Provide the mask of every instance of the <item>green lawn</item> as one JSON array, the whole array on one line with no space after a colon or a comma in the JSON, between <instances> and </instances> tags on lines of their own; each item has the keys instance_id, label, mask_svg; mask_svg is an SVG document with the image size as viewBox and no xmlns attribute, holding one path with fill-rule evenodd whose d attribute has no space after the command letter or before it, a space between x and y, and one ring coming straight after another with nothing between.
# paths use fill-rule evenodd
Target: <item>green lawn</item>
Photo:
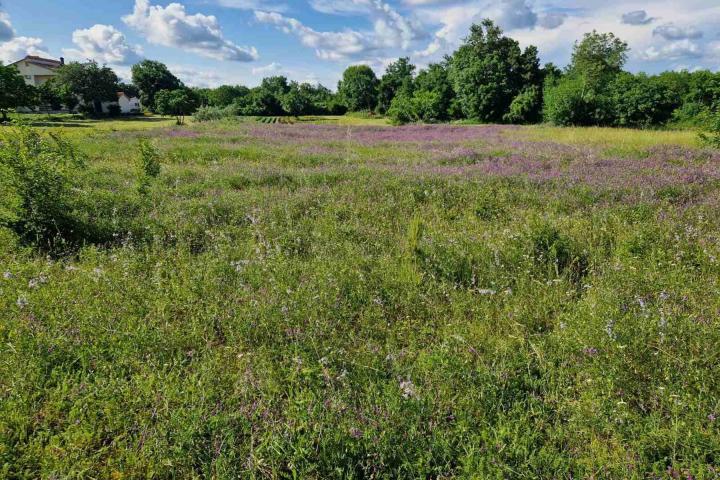
<instances>
[{"instance_id":1,"label":"green lawn","mask_svg":"<svg viewBox=\"0 0 720 480\"><path fill-rule=\"evenodd\" d=\"M694 133L506 126L383 126L384 120L314 116L290 125L265 125L249 119L174 126L172 119L145 118L111 121L64 121L61 126L41 126L44 133L63 133L86 158L86 167L73 172L65 213L74 222L65 242L34 244L18 223L0 230L0 478L499 478L716 478L720 452L720 320L720 189L720 153L696 147ZM139 138L147 138L160 155L160 176L142 180L137 166Z\"/></svg>"}]
</instances>

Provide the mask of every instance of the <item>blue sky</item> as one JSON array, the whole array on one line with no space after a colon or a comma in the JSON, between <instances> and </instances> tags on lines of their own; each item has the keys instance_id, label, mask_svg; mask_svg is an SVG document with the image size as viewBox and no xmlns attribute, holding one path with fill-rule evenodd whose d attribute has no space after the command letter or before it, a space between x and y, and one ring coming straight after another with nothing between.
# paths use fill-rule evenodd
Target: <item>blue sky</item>
<instances>
[{"instance_id":1,"label":"blue sky","mask_svg":"<svg viewBox=\"0 0 720 480\"><path fill-rule=\"evenodd\" d=\"M488 16L524 45L538 45L542 59L563 66L568 62L573 42L589 30L612 31L630 44L629 70L655 72L667 69L720 69L720 0L587 0L579 1L559 0L177 0L0 0L0 61L11 62L29 53L71 60L93 59L112 66L121 77L128 78L131 64L145 57L165 62L186 83L200 87L239 83L254 86L265 76L281 74L298 81L320 82L333 89L346 65L364 63L381 73L386 64L400 56L408 56L421 67L455 50L473 22Z\"/></svg>"}]
</instances>

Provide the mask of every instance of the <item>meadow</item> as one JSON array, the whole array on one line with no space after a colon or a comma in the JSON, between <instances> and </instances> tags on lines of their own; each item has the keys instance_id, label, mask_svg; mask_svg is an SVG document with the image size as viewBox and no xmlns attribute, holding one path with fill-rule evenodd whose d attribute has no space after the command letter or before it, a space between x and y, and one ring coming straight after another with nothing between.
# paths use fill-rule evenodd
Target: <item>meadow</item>
<instances>
[{"instance_id":1,"label":"meadow","mask_svg":"<svg viewBox=\"0 0 720 480\"><path fill-rule=\"evenodd\" d=\"M38 125L41 135L61 134L86 160L75 173L67 210L81 226L72 242L32 243L8 227L0 231L0 476L7 479L280 478L714 479L720 477L720 263L720 152L699 147L694 132L450 124L389 127L380 120L317 116L288 124L233 120L173 126L170 119ZM160 175L143 178L137 169L142 147L160 160Z\"/></svg>"}]
</instances>

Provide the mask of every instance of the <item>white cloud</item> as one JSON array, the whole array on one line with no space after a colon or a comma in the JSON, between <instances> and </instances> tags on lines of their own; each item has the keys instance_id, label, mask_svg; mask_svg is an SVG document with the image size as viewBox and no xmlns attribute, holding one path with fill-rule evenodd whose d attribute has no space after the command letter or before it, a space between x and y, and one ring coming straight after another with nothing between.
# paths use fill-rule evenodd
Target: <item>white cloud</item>
<instances>
[{"instance_id":1,"label":"white cloud","mask_svg":"<svg viewBox=\"0 0 720 480\"><path fill-rule=\"evenodd\" d=\"M119 65L126 65L135 63L141 59L142 51L139 47L130 47L127 43L124 35L112 26L98 24L86 29L79 29L73 32L72 39L78 49L63 49L64 55L77 60L93 59L100 63Z\"/></svg>"},{"instance_id":2,"label":"white cloud","mask_svg":"<svg viewBox=\"0 0 720 480\"><path fill-rule=\"evenodd\" d=\"M47 50L42 44L42 39L34 37L27 37L22 36L15 37L9 41L0 44L0 61L6 64L14 62L23 58L27 55L35 55L47 57L50 56Z\"/></svg>"},{"instance_id":3,"label":"white cloud","mask_svg":"<svg viewBox=\"0 0 720 480\"><path fill-rule=\"evenodd\" d=\"M216 3L221 6L229 8L233 8L247 10L254 10L259 9L273 11L280 11L278 12L286 11L288 8L286 4L282 3L269 2L265 0L216 0Z\"/></svg>"},{"instance_id":4,"label":"white cloud","mask_svg":"<svg viewBox=\"0 0 720 480\"><path fill-rule=\"evenodd\" d=\"M172 65L168 67L175 75L187 85L193 87L207 88L219 86L224 83L229 83L227 80L223 82L223 78L217 73L210 71L196 69L192 67Z\"/></svg>"},{"instance_id":5,"label":"white cloud","mask_svg":"<svg viewBox=\"0 0 720 480\"><path fill-rule=\"evenodd\" d=\"M662 60L669 61L674 61L692 58L699 58L703 56L703 49L697 44L688 39L684 39L669 43L660 47L652 46L645 50L640 56L641 59L648 61L658 61Z\"/></svg>"},{"instance_id":6,"label":"white cloud","mask_svg":"<svg viewBox=\"0 0 720 480\"><path fill-rule=\"evenodd\" d=\"M255 17L259 22L274 25L285 33L295 35L304 46L315 49L316 54L319 58L327 60L344 60L364 54L376 47L368 36L356 31L348 30L341 32L320 32L306 26L296 19L287 17L275 12L255 11Z\"/></svg>"},{"instance_id":7,"label":"white cloud","mask_svg":"<svg viewBox=\"0 0 720 480\"><path fill-rule=\"evenodd\" d=\"M657 27L653 30L653 35L656 35L668 40L698 39L703 37L703 32L698 30L694 27L691 26L685 27L678 26L672 23L668 23Z\"/></svg>"},{"instance_id":8,"label":"white cloud","mask_svg":"<svg viewBox=\"0 0 720 480\"><path fill-rule=\"evenodd\" d=\"M546 29L554 29L560 27L564 23L568 16L567 14L563 13L548 13L538 17L538 25Z\"/></svg>"},{"instance_id":9,"label":"white cloud","mask_svg":"<svg viewBox=\"0 0 720 480\"><path fill-rule=\"evenodd\" d=\"M282 71L282 65L276 62L273 62L264 66L254 68L253 67L251 71L253 75L259 75L264 76L273 73L277 73Z\"/></svg>"},{"instance_id":10,"label":"white cloud","mask_svg":"<svg viewBox=\"0 0 720 480\"><path fill-rule=\"evenodd\" d=\"M244 62L257 60L258 56L257 50L253 47L242 47L224 38L223 34L216 17L204 15L199 13L192 15L186 13L184 5L177 3L170 3L167 7L157 6L151 6L149 0L136 0L133 13L121 18L129 26L141 33L150 43L164 46L181 48L199 55L219 60Z\"/></svg>"},{"instance_id":11,"label":"white cloud","mask_svg":"<svg viewBox=\"0 0 720 480\"><path fill-rule=\"evenodd\" d=\"M0 12L0 42L9 41L15 36L15 32L10 21L10 18L8 14L4 12Z\"/></svg>"}]
</instances>

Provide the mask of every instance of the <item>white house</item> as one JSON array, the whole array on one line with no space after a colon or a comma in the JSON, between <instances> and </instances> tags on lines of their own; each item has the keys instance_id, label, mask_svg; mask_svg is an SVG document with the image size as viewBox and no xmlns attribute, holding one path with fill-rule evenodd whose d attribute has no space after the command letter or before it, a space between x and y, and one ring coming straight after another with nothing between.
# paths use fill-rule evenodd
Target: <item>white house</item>
<instances>
[{"instance_id":1,"label":"white house","mask_svg":"<svg viewBox=\"0 0 720 480\"><path fill-rule=\"evenodd\" d=\"M132 97L124 92L117 92L118 101L102 102L102 109L104 113L109 113L110 106L115 105L119 105L121 114L136 114L141 112L140 100L136 97Z\"/></svg>"},{"instance_id":2,"label":"white house","mask_svg":"<svg viewBox=\"0 0 720 480\"><path fill-rule=\"evenodd\" d=\"M48 59L37 56L28 55L24 58L11 64L16 67L25 80L26 84L31 85L36 87L46 82L57 75L56 70L64 64L64 60L62 57L58 60Z\"/></svg>"}]
</instances>

